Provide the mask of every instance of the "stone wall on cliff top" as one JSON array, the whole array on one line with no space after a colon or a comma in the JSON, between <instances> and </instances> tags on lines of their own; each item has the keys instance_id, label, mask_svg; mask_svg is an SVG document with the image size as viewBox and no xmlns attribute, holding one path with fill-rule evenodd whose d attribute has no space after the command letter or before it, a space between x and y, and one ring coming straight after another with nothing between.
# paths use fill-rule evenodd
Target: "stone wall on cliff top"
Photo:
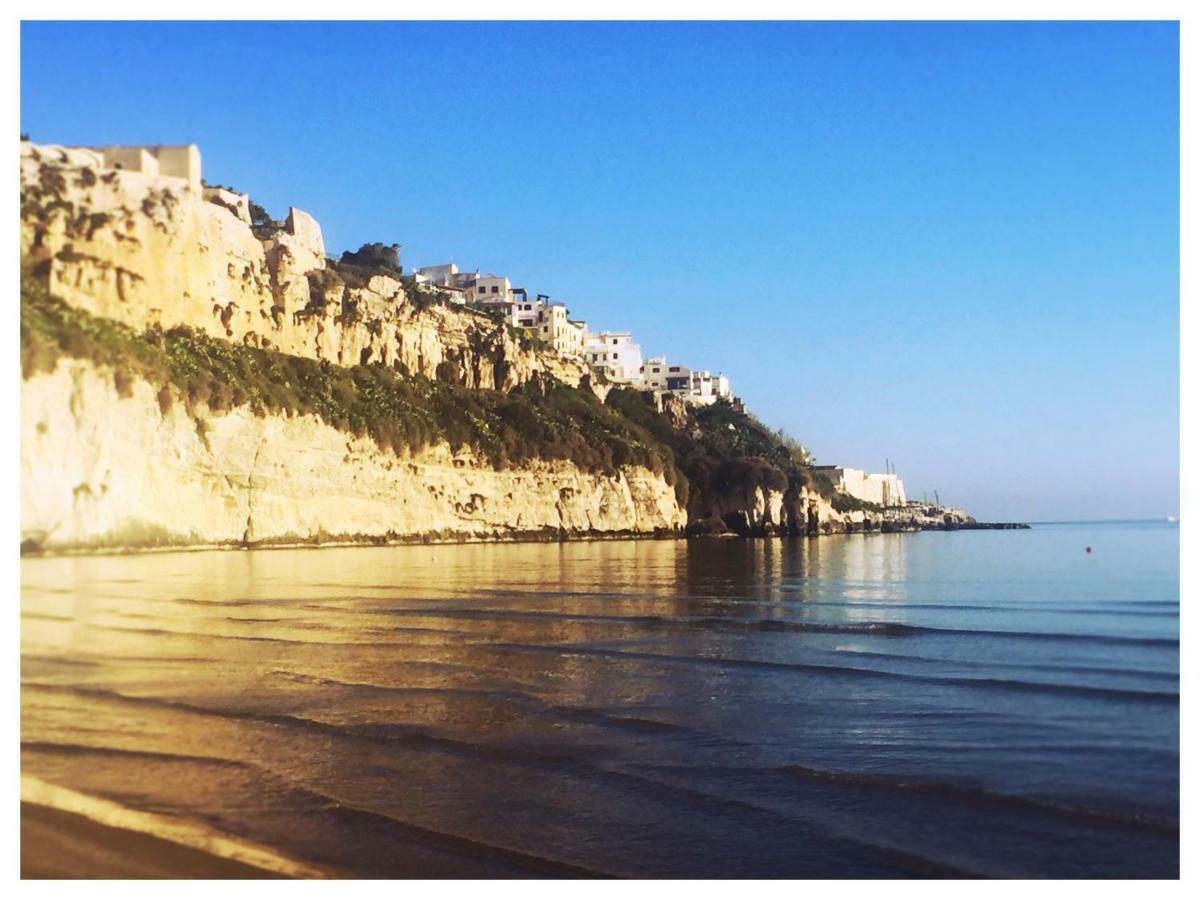
<instances>
[{"instance_id":1,"label":"stone wall on cliff top","mask_svg":"<svg viewBox=\"0 0 1200 900\"><path fill-rule=\"evenodd\" d=\"M99 167L95 153L21 142L21 251L23 263L47 265L50 295L97 314L140 328L185 325L224 339L343 365L400 361L413 373L455 381L472 388L507 390L543 372L573 386L590 383L584 363L521 346L500 323L461 307L415 303L399 280L378 274L359 287L327 275L320 225L309 215L293 208L284 227L259 239L248 223L224 206L205 200L183 180Z\"/></svg>"},{"instance_id":2,"label":"stone wall on cliff top","mask_svg":"<svg viewBox=\"0 0 1200 900\"><path fill-rule=\"evenodd\" d=\"M21 522L23 547L56 550L348 539L359 540L395 538L492 539L653 533L681 529L687 519L665 479L641 467L626 467L614 475L590 473L562 461L535 462L519 469L492 470L468 452L453 453L444 443L408 456L382 450L372 441L339 431L310 416L253 415L245 406L220 415L189 414L180 401L163 410L153 386L137 380L121 395L116 389L112 372L89 362L63 358L52 373L37 374L22 383Z\"/></svg>"}]
</instances>

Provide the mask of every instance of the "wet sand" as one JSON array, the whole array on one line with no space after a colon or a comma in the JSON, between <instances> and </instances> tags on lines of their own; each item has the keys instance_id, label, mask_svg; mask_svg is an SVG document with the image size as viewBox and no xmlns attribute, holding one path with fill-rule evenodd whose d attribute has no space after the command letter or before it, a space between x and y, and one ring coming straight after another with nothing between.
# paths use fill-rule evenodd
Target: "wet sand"
<instances>
[{"instance_id":1,"label":"wet sand","mask_svg":"<svg viewBox=\"0 0 1200 900\"><path fill-rule=\"evenodd\" d=\"M279 878L283 876L237 861L227 859L140 832L100 824L82 816L40 805L21 802L21 876L28 879L59 878L185 878L240 879Z\"/></svg>"}]
</instances>

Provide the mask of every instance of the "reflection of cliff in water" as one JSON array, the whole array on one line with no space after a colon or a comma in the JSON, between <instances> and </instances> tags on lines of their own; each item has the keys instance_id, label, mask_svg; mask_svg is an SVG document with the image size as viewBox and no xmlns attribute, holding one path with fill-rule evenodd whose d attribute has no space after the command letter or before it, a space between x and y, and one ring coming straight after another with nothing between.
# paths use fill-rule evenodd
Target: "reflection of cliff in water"
<instances>
[{"instance_id":1,"label":"reflection of cliff in water","mask_svg":"<svg viewBox=\"0 0 1200 900\"><path fill-rule=\"evenodd\" d=\"M907 560L906 542L914 536L901 534L827 535L818 540L804 539L694 542L686 556L686 585L688 596L706 595L727 601L734 587L746 600L790 602L830 598L831 593L848 600L903 600L906 596Z\"/></svg>"},{"instance_id":2,"label":"reflection of cliff in water","mask_svg":"<svg viewBox=\"0 0 1200 900\"><path fill-rule=\"evenodd\" d=\"M902 534L878 534L874 535L838 535L811 542L811 577L842 585L842 597L850 600L907 600L907 558L908 542L914 537Z\"/></svg>"}]
</instances>

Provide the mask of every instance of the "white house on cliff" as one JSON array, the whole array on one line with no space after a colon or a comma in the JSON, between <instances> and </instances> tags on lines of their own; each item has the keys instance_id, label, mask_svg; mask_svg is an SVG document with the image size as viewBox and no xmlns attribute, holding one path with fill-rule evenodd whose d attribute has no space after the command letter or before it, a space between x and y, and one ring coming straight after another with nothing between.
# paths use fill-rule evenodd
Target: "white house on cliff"
<instances>
[{"instance_id":1,"label":"white house on cliff","mask_svg":"<svg viewBox=\"0 0 1200 900\"><path fill-rule=\"evenodd\" d=\"M813 472L827 475L835 488L863 501L886 507L905 505L907 501L902 480L895 473L868 473L854 468L828 465L814 467Z\"/></svg>"}]
</instances>

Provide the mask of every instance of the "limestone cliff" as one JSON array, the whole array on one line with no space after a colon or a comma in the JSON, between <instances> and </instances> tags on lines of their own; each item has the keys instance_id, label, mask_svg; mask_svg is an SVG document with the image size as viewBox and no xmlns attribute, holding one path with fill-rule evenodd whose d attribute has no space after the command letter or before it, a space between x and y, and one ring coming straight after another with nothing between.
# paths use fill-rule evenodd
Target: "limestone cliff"
<instances>
[{"instance_id":1,"label":"limestone cliff","mask_svg":"<svg viewBox=\"0 0 1200 900\"><path fill-rule=\"evenodd\" d=\"M813 489L806 462L752 416L729 404L694 410L676 399L593 385L584 362L540 349L484 313L432 296L366 251L335 262L326 257L320 225L295 207L283 223L259 216L245 195L183 179L107 167L93 151L21 143L22 365L22 541L25 548L66 549L337 540L488 539L679 533L691 522L694 533L762 535L881 529L885 524L862 512L841 513Z\"/></svg>"},{"instance_id":2,"label":"limestone cliff","mask_svg":"<svg viewBox=\"0 0 1200 900\"><path fill-rule=\"evenodd\" d=\"M745 484L725 490L713 492L703 498L701 503L693 505L689 518L693 522L713 523L696 530L701 533L718 529L717 521L729 532L743 536L795 535L831 533L852 530L852 516L834 511L829 499L803 486L794 486L782 490L759 484Z\"/></svg>"},{"instance_id":3,"label":"limestone cliff","mask_svg":"<svg viewBox=\"0 0 1200 900\"><path fill-rule=\"evenodd\" d=\"M91 548L329 540L416 539L494 539L648 534L679 529L686 523L673 489L662 477L640 467L624 467L615 475L587 473L568 462L535 462L518 469L493 469L468 452L452 453L444 443L407 455L381 450L375 442L334 429L313 416L254 415L245 406L217 415L159 403L158 389L140 380L118 392L112 372L85 361L63 358L52 372L32 376L22 386L22 545L55 550Z\"/></svg>"},{"instance_id":4,"label":"limestone cliff","mask_svg":"<svg viewBox=\"0 0 1200 900\"><path fill-rule=\"evenodd\" d=\"M185 325L231 341L344 365L400 361L410 372L478 388L509 389L543 372L575 387L589 379L582 362L522 345L502 323L460 305L431 303L385 273L349 281L328 268L319 223L294 207L282 227L254 230L236 194L218 189L197 190L187 180L104 167L94 152L21 142L21 251L23 264L46 266L50 294L75 306L141 329Z\"/></svg>"}]
</instances>

